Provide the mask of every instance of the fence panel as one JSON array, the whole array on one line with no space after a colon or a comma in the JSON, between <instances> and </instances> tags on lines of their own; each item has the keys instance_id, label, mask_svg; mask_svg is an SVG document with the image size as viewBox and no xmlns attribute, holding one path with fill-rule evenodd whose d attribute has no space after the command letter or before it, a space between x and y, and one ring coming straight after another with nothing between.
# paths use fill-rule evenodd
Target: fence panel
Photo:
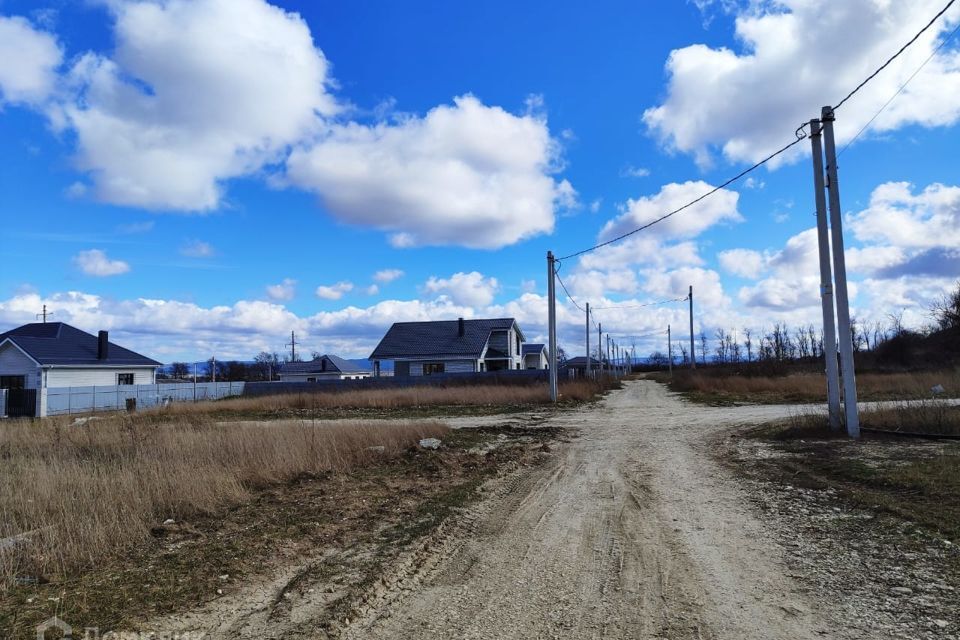
<instances>
[{"instance_id":1,"label":"fence panel","mask_svg":"<svg viewBox=\"0 0 960 640\"><path fill-rule=\"evenodd\" d=\"M47 388L47 415L58 415L104 411L127 410L128 401L134 401L137 409L143 409L175 403L213 400L242 394L245 386L243 382L210 382L206 383L165 383L145 385L124 385Z\"/></svg>"}]
</instances>

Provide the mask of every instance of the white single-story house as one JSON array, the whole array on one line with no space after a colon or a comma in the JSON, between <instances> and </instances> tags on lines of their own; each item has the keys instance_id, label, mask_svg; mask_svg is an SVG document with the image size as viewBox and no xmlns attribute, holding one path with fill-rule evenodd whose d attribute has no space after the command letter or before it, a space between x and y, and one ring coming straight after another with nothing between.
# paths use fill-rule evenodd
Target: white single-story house
<instances>
[{"instance_id":1,"label":"white single-story house","mask_svg":"<svg viewBox=\"0 0 960 640\"><path fill-rule=\"evenodd\" d=\"M369 358L373 363L375 376L379 375L381 361L394 361L394 376L423 376L448 373L464 373L490 371L519 370L524 368L522 346L525 338L514 318L486 319L461 319L446 321L403 322L393 324Z\"/></svg>"},{"instance_id":2,"label":"white single-story house","mask_svg":"<svg viewBox=\"0 0 960 640\"><path fill-rule=\"evenodd\" d=\"M530 370L539 370L548 369L548 365L549 359L547 346L544 344L532 343L522 344L523 368Z\"/></svg>"},{"instance_id":3,"label":"white single-story house","mask_svg":"<svg viewBox=\"0 0 960 640\"><path fill-rule=\"evenodd\" d=\"M0 388L8 389L7 414L32 415L41 417L46 415L46 388L150 384L155 384L156 370L161 363L110 342L107 331L101 331L95 336L62 322L31 323L0 334ZM28 406L34 398L34 408L31 412Z\"/></svg>"},{"instance_id":4,"label":"white single-story house","mask_svg":"<svg viewBox=\"0 0 960 640\"><path fill-rule=\"evenodd\" d=\"M357 364L334 355L327 354L308 362L292 362L286 363L281 367L279 375L282 382L317 382L362 379L372 376L372 371Z\"/></svg>"}]
</instances>

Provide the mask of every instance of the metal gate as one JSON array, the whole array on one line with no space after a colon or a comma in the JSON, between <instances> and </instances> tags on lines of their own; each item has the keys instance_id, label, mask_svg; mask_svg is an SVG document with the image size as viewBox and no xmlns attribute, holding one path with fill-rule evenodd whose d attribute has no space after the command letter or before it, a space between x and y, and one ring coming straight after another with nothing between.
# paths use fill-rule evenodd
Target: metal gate
<instances>
[{"instance_id":1,"label":"metal gate","mask_svg":"<svg viewBox=\"0 0 960 640\"><path fill-rule=\"evenodd\" d=\"M37 389L7 389L7 415L10 417L35 417Z\"/></svg>"}]
</instances>

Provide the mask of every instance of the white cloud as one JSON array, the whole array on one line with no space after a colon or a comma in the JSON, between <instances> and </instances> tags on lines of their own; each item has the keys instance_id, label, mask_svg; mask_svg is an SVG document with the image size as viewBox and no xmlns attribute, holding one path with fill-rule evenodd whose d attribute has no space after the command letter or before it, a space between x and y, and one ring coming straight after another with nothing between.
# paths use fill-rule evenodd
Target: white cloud
<instances>
[{"instance_id":1,"label":"white cloud","mask_svg":"<svg viewBox=\"0 0 960 640\"><path fill-rule=\"evenodd\" d=\"M763 280L752 286L741 288L738 294L739 300L748 307L753 308L757 307L783 311L790 311L805 307L820 306L819 287L820 280L817 274L811 275L799 275L795 278L785 279L776 277Z\"/></svg>"},{"instance_id":2,"label":"white cloud","mask_svg":"<svg viewBox=\"0 0 960 640\"><path fill-rule=\"evenodd\" d=\"M718 256L721 267L729 273L746 278L754 279L759 277L765 266L765 259L762 253L753 250L743 249L733 249L720 252Z\"/></svg>"},{"instance_id":3,"label":"white cloud","mask_svg":"<svg viewBox=\"0 0 960 640\"><path fill-rule=\"evenodd\" d=\"M181 256L182 255L195 258L208 258L214 256L216 252L213 246L206 242L197 239L193 239L186 242L180 249Z\"/></svg>"},{"instance_id":4,"label":"white cloud","mask_svg":"<svg viewBox=\"0 0 960 640\"><path fill-rule=\"evenodd\" d=\"M646 168L629 165L620 170L620 177L642 178L650 175L650 170Z\"/></svg>"},{"instance_id":5,"label":"white cloud","mask_svg":"<svg viewBox=\"0 0 960 640\"><path fill-rule=\"evenodd\" d=\"M960 247L960 187L932 184L916 195L913 186L904 182L888 182L880 185L872 192L868 208L851 216L849 224L857 239L864 241L879 242L902 248L918 249L937 247Z\"/></svg>"},{"instance_id":6,"label":"white cloud","mask_svg":"<svg viewBox=\"0 0 960 640\"><path fill-rule=\"evenodd\" d=\"M322 285L317 287L315 291L315 295L320 298L328 300L339 300L346 293L352 291L354 287L353 283L346 281L342 281L332 285Z\"/></svg>"},{"instance_id":7,"label":"white cloud","mask_svg":"<svg viewBox=\"0 0 960 640\"><path fill-rule=\"evenodd\" d=\"M345 222L376 227L393 233L392 242L397 248L430 244L496 249L553 229L557 207L569 203L575 193L569 183L550 177L558 168L560 149L548 130L546 121L537 115L514 115L498 107L487 106L471 95L454 98L454 104L437 106L422 117L411 116L394 124L382 122L369 126L356 123L332 125L314 145L294 150L288 162L288 178L293 184L317 192L331 213Z\"/></svg>"},{"instance_id":8,"label":"white cloud","mask_svg":"<svg viewBox=\"0 0 960 640\"><path fill-rule=\"evenodd\" d=\"M485 306L491 304L500 287L496 278L483 276L480 272L473 271L469 273L459 272L446 279L431 276L425 284L423 288L426 293L445 295L456 304L467 306Z\"/></svg>"},{"instance_id":9,"label":"white cloud","mask_svg":"<svg viewBox=\"0 0 960 640\"><path fill-rule=\"evenodd\" d=\"M281 160L287 148L318 128L318 114L333 114L337 107L325 88L329 66L321 51L314 46L308 26L297 14L288 13L261 0L170 0L166 2L110 2L115 21L115 52L111 58L91 53L79 57L68 79L77 96L52 115L55 124L76 131L79 167L89 172L98 198L111 203L149 208L191 211L215 209L222 200L222 181L256 173L267 163Z\"/></svg>"},{"instance_id":10,"label":"white cloud","mask_svg":"<svg viewBox=\"0 0 960 640\"><path fill-rule=\"evenodd\" d=\"M296 289L296 280L289 278L284 278L281 282L273 285L266 286L266 294L271 300L278 301L290 301L295 297Z\"/></svg>"},{"instance_id":11,"label":"white cloud","mask_svg":"<svg viewBox=\"0 0 960 640\"><path fill-rule=\"evenodd\" d=\"M367 295L372 296L379 294L379 286L376 284L371 284L363 290Z\"/></svg>"},{"instance_id":12,"label":"white cloud","mask_svg":"<svg viewBox=\"0 0 960 640\"><path fill-rule=\"evenodd\" d=\"M591 213L598 213L600 210L603 202L603 198L595 198L589 205L589 209Z\"/></svg>"},{"instance_id":13,"label":"white cloud","mask_svg":"<svg viewBox=\"0 0 960 640\"><path fill-rule=\"evenodd\" d=\"M876 0L847 0L841 3L824 0L780 0L776 2L745 3L735 22L739 50L696 44L672 51L666 64L669 80L665 102L644 112L646 126L670 148L695 154L699 163L709 165L711 150L718 147L730 161L755 161L786 143L800 123L819 116L820 106L839 100L911 38L942 6L942 0L895 2ZM888 131L913 123L929 127L953 124L960 116L960 51L948 47L933 57L924 69L871 126L871 131ZM837 136L840 144L850 139L934 51L942 35L960 20L959 5L838 111Z\"/></svg>"},{"instance_id":14,"label":"white cloud","mask_svg":"<svg viewBox=\"0 0 960 640\"><path fill-rule=\"evenodd\" d=\"M382 269L373 274L373 279L377 282L384 284L392 282L400 278L404 275L404 271L397 269Z\"/></svg>"},{"instance_id":15,"label":"white cloud","mask_svg":"<svg viewBox=\"0 0 960 640\"><path fill-rule=\"evenodd\" d=\"M117 275L129 272L130 268L128 263L121 260L110 260L107 256L105 252L99 249L92 249L79 252L74 258L74 263L84 274L94 276L100 277Z\"/></svg>"},{"instance_id":16,"label":"white cloud","mask_svg":"<svg viewBox=\"0 0 960 640\"><path fill-rule=\"evenodd\" d=\"M657 194L628 200L624 207L625 212L605 225L598 238L602 241L610 239L652 222L713 189L711 185L702 181L689 181L684 183L671 183L663 186ZM662 238L693 238L715 224L725 222L741 222L742 218L737 209L739 193L722 189L704 200L650 228L645 234Z\"/></svg>"},{"instance_id":17,"label":"white cloud","mask_svg":"<svg viewBox=\"0 0 960 640\"><path fill-rule=\"evenodd\" d=\"M0 16L0 105L6 102L40 105L48 99L54 90L57 78L56 73L57 68L62 62L63 54L54 36L46 32L34 29L30 22L19 16Z\"/></svg>"}]
</instances>

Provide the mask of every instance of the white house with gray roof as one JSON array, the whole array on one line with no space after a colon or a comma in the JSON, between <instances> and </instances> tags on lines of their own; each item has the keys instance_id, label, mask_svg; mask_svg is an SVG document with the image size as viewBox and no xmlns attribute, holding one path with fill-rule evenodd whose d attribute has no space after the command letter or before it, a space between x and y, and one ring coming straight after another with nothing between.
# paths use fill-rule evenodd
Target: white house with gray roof
<instances>
[{"instance_id":1,"label":"white house with gray roof","mask_svg":"<svg viewBox=\"0 0 960 640\"><path fill-rule=\"evenodd\" d=\"M394 375L398 377L524 369L523 347L524 335L514 318L484 319L460 319L447 321L401 322L393 324L369 358L374 364L374 375L378 375L383 361L394 361Z\"/></svg>"},{"instance_id":2,"label":"white house with gray roof","mask_svg":"<svg viewBox=\"0 0 960 640\"><path fill-rule=\"evenodd\" d=\"M318 382L362 379L370 377L372 373L370 369L334 355L327 354L308 362L292 362L286 363L281 367L279 375L282 382Z\"/></svg>"},{"instance_id":3,"label":"white house with gray roof","mask_svg":"<svg viewBox=\"0 0 960 640\"><path fill-rule=\"evenodd\" d=\"M34 402L35 410L20 415L46 416L46 388L154 384L156 369L162 364L109 341L107 331L101 331L95 336L62 322L31 323L0 334L0 388L7 390L8 409L13 408L15 400L26 405Z\"/></svg>"}]
</instances>

